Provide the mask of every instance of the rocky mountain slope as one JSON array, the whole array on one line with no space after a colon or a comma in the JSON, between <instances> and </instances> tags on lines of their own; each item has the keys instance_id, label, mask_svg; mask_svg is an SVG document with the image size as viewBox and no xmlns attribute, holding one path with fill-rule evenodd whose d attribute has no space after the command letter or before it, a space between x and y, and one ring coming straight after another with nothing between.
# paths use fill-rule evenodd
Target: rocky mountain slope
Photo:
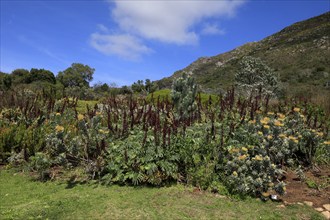
<instances>
[{"instance_id":1,"label":"rocky mountain slope","mask_svg":"<svg viewBox=\"0 0 330 220\"><path fill-rule=\"evenodd\" d=\"M224 90L229 86L233 85L235 72L239 71L239 62L245 56L249 56L258 57L275 71L281 82L282 88L290 94L303 94L309 91L314 92L321 92L325 91L330 93L330 12L294 24L258 42L248 43L231 51L211 57L204 57L200 58L185 68L176 72L172 76L158 80L159 87L169 87L174 78L178 77L184 72L193 75L197 82L204 91L216 91L220 89Z\"/></svg>"}]
</instances>

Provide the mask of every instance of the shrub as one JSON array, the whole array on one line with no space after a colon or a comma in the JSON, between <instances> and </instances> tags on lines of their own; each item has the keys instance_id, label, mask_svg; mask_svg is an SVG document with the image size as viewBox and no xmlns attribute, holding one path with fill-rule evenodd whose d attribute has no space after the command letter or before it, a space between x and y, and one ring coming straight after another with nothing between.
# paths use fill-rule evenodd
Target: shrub
<instances>
[{"instance_id":1,"label":"shrub","mask_svg":"<svg viewBox=\"0 0 330 220\"><path fill-rule=\"evenodd\" d=\"M193 78L184 74L183 75L183 76L175 80L172 85L171 97L175 108L176 108L177 114L177 118L185 119L189 117L191 114L196 108L196 104L195 99L196 97L197 87Z\"/></svg>"},{"instance_id":2,"label":"shrub","mask_svg":"<svg viewBox=\"0 0 330 220\"><path fill-rule=\"evenodd\" d=\"M283 173L283 171L277 167L274 163L272 163L270 158L267 154L267 152L264 146L242 145L234 146L230 145L227 152L228 156L225 160L225 167L224 167L226 178L225 176L225 181L228 185L231 191L243 195L260 195L270 194L273 189L280 194L284 194L285 190L285 185L281 182L279 182L277 177Z\"/></svg>"},{"instance_id":3,"label":"shrub","mask_svg":"<svg viewBox=\"0 0 330 220\"><path fill-rule=\"evenodd\" d=\"M51 163L50 158L45 154L41 152L39 152L35 154L35 156L30 157L30 159L29 166L32 171L36 171L38 173L39 177L40 180L44 181L48 179L50 174L49 167L50 169Z\"/></svg>"},{"instance_id":4,"label":"shrub","mask_svg":"<svg viewBox=\"0 0 330 220\"><path fill-rule=\"evenodd\" d=\"M112 142L108 148L107 163L105 170L106 175L103 177L103 181L107 184L116 183L123 184L127 183L136 185L141 184L161 185L171 180L174 180L178 178L178 163L179 157L177 149L155 145L153 136L150 133L146 138L145 144L143 144L144 134L139 128L130 132L130 135L125 139Z\"/></svg>"},{"instance_id":5,"label":"shrub","mask_svg":"<svg viewBox=\"0 0 330 220\"><path fill-rule=\"evenodd\" d=\"M240 71L235 74L235 80L236 86L243 91L243 94L247 94L247 98L251 95L261 94L265 95L276 96L278 89L278 82L277 78L274 73L274 71L270 68L258 58L250 57L248 56L243 58L240 64Z\"/></svg>"}]
</instances>

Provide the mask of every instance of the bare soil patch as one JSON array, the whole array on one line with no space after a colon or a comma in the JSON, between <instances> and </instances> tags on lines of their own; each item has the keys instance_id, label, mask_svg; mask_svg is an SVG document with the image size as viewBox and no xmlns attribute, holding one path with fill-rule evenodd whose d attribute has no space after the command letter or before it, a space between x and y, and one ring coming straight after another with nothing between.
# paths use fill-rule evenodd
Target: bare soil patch
<instances>
[{"instance_id":1,"label":"bare soil patch","mask_svg":"<svg viewBox=\"0 0 330 220\"><path fill-rule=\"evenodd\" d=\"M308 170L309 171L303 172L306 178L303 182L293 170L287 170L285 181L287 184L286 189L287 187L287 192L281 199L289 203L294 203L308 201L313 202L313 206L314 208L318 207L322 207L322 205L330 203L330 165L324 166Z\"/></svg>"}]
</instances>

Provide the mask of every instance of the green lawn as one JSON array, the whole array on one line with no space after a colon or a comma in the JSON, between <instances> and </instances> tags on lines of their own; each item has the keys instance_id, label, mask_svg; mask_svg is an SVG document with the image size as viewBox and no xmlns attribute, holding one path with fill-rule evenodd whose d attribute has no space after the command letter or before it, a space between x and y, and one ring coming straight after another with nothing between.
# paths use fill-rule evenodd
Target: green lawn
<instances>
[{"instance_id":1,"label":"green lawn","mask_svg":"<svg viewBox=\"0 0 330 220\"><path fill-rule=\"evenodd\" d=\"M66 182L48 182L44 183L34 181L29 177L20 173L17 174L12 171L0 170L0 219L106 219L322 219L322 217L311 208L297 205L284 208L277 208L277 203L268 202L264 203L255 199L239 200L227 198L222 198L210 193L194 193L191 188L186 188L180 185L160 188L115 186L106 187L95 184L74 184Z\"/></svg>"}]
</instances>

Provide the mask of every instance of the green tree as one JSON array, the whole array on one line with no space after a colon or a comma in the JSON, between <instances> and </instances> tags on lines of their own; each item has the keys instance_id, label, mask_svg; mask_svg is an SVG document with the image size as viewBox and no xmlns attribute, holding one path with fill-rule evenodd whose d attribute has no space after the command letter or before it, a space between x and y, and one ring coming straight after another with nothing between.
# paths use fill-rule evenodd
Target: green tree
<instances>
[{"instance_id":1,"label":"green tree","mask_svg":"<svg viewBox=\"0 0 330 220\"><path fill-rule=\"evenodd\" d=\"M132 94L133 92L131 88L127 86L122 86L119 90L119 94Z\"/></svg>"},{"instance_id":2,"label":"green tree","mask_svg":"<svg viewBox=\"0 0 330 220\"><path fill-rule=\"evenodd\" d=\"M12 74L12 81L14 85L15 83L15 85L24 83L27 84L31 82L30 72L28 70L24 69L14 69L16 70L12 71L11 76Z\"/></svg>"},{"instance_id":3,"label":"green tree","mask_svg":"<svg viewBox=\"0 0 330 220\"><path fill-rule=\"evenodd\" d=\"M174 81L172 85L171 97L175 108L176 108L177 113L177 117L182 118L188 118L192 112L196 109L196 102L195 100L197 92L197 86L196 86L194 78L186 75L187 74L183 74L182 77L179 78Z\"/></svg>"},{"instance_id":4,"label":"green tree","mask_svg":"<svg viewBox=\"0 0 330 220\"><path fill-rule=\"evenodd\" d=\"M0 90L7 90L11 88L12 83L12 79L11 75L7 74L3 72L0 72Z\"/></svg>"},{"instance_id":5,"label":"green tree","mask_svg":"<svg viewBox=\"0 0 330 220\"><path fill-rule=\"evenodd\" d=\"M98 83L93 86L93 90L97 93L108 93L110 90L110 86L106 83L101 84L103 83Z\"/></svg>"},{"instance_id":6,"label":"green tree","mask_svg":"<svg viewBox=\"0 0 330 220\"><path fill-rule=\"evenodd\" d=\"M57 78L58 81L62 83L65 87L89 87L89 82L93 79L93 75L95 70L87 65L85 65L78 63L73 63L70 67L63 71L58 73Z\"/></svg>"},{"instance_id":7,"label":"green tree","mask_svg":"<svg viewBox=\"0 0 330 220\"><path fill-rule=\"evenodd\" d=\"M43 69L38 69L32 68L30 71L30 82L43 81L45 81L54 84L56 83L56 80L54 75L51 71Z\"/></svg>"},{"instance_id":8,"label":"green tree","mask_svg":"<svg viewBox=\"0 0 330 220\"><path fill-rule=\"evenodd\" d=\"M150 79L146 79L145 82L145 90L147 93L151 93L155 92L158 88L158 86L155 82L151 82L151 81Z\"/></svg>"},{"instance_id":9,"label":"green tree","mask_svg":"<svg viewBox=\"0 0 330 220\"><path fill-rule=\"evenodd\" d=\"M248 56L243 58L240 64L240 70L236 73L235 78L235 85L240 89L242 93L248 96L261 92L262 95L276 96L278 92L278 81L275 75L273 70L264 63L258 58L250 57Z\"/></svg>"},{"instance_id":10,"label":"green tree","mask_svg":"<svg viewBox=\"0 0 330 220\"><path fill-rule=\"evenodd\" d=\"M134 93L142 93L140 92L144 91L144 84L143 80L138 80L138 81L133 83L131 87Z\"/></svg>"}]
</instances>

